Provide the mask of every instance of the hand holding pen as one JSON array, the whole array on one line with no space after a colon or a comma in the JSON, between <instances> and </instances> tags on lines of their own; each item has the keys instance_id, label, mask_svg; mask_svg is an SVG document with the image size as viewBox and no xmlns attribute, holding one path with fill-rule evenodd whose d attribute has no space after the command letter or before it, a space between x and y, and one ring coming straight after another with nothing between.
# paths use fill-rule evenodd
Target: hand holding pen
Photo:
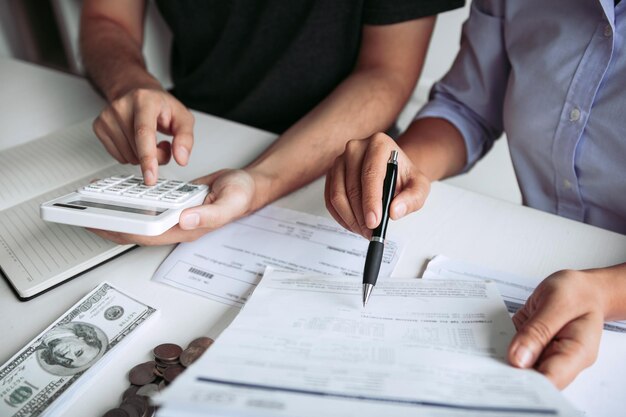
<instances>
[{"instance_id":1,"label":"hand holding pen","mask_svg":"<svg viewBox=\"0 0 626 417\"><path fill-rule=\"evenodd\" d=\"M395 194L389 208L389 218L396 220L422 207L430 189L430 181L413 163L391 138L384 134L378 133L366 139L349 141L346 147L345 152L337 158L326 179L325 196L326 206L333 218L348 230L362 235L368 239L372 237L372 231L380 225L383 219L383 187L389 158L392 150L398 151L397 162L398 168Z\"/></svg>"}]
</instances>

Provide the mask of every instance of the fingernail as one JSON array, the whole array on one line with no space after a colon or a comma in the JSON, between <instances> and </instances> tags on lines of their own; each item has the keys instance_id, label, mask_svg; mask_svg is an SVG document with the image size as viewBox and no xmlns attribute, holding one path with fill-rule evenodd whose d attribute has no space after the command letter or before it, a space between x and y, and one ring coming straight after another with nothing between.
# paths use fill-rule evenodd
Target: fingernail
<instances>
[{"instance_id":1,"label":"fingernail","mask_svg":"<svg viewBox=\"0 0 626 417\"><path fill-rule=\"evenodd\" d=\"M523 345L519 345L521 346L517 347L514 353L514 357L517 363L517 365L523 368L529 368L532 364L533 355L530 349Z\"/></svg>"},{"instance_id":2,"label":"fingernail","mask_svg":"<svg viewBox=\"0 0 626 417\"><path fill-rule=\"evenodd\" d=\"M406 214L407 208L406 204L401 202L396 205L394 211L396 218L400 218L402 217Z\"/></svg>"},{"instance_id":3,"label":"fingernail","mask_svg":"<svg viewBox=\"0 0 626 417\"><path fill-rule=\"evenodd\" d=\"M200 220L200 216L196 213L191 213L181 218L180 223L182 228L185 229L192 229L196 228L199 224Z\"/></svg>"},{"instance_id":4,"label":"fingernail","mask_svg":"<svg viewBox=\"0 0 626 417\"><path fill-rule=\"evenodd\" d=\"M179 146L178 149L178 153L182 163L187 163L189 156L189 152L185 147L181 146Z\"/></svg>"},{"instance_id":5,"label":"fingernail","mask_svg":"<svg viewBox=\"0 0 626 417\"><path fill-rule=\"evenodd\" d=\"M372 228L376 227L377 223L377 218L375 213L373 212L369 212L366 216L366 223L367 227L372 229Z\"/></svg>"},{"instance_id":6,"label":"fingernail","mask_svg":"<svg viewBox=\"0 0 626 417\"><path fill-rule=\"evenodd\" d=\"M155 181L155 177L154 173L150 170L146 170L144 173L144 183L151 183Z\"/></svg>"}]
</instances>

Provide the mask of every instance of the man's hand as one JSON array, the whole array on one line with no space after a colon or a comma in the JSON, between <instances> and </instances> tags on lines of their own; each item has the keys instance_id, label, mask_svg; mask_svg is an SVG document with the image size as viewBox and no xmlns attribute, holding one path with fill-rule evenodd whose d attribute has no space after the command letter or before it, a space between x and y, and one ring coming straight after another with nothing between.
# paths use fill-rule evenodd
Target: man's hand
<instances>
[{"instance_id":1,"label":"man's hand","mask_svg":"<svg viewBox=\"0 0 626 417\"><path fill-rule=\"evenodd\" d=\"M265 204L262 200L262 190L269 186L264 177L252 171L225 169L199 179L193 182L209 185L210 190L203 205L186 209L181 214L179 224L175 226L160 236L145 236L90 229L93 232L104 238L119 244L160 245L192 241L211 231L248 214Z\"/></svg>"},{"instance_id":2,"label":"man's hand","mask_svg":"<svg viewBox=\"0 0 626 417\"><path fill-rule=\"evenodd\" d=\"M534 367L548 378L560 389L565 388L581 371L594 363L598 352L605 314L605 295L599 278L595 279L593 273L586 271L563 270L551 275L540 284L526 303L512 318L518 331L509 348L509 362L515 366L522 368Z\"/></svg>"},{"instance_id":3,"label":"man's hand","mask_svg":"<svg viewBox=\"0 0 626 417\"><path fill-rule=\"evenodd\" d=\"M398 177L395 196L390 206L390 218L396 220L422 207L430 190L430 180L416 168L412 162L390 137L382 133L378 133L365 140L353 140L347 143L344 153L336 159L326 178L325 195L326 206L332 216L345 228L369 238L372 229L378 226L382 219L382 190L388 160L392 150L398 150Z\"/></svg>"},{"instance_id":4,"label":"man's hand","mask_svg":"<svg viewBox=\"0 0 626 417\"><path fill-rule=\"evenodd\" d=\"M172 154L179 165L187 165L193 144L193 134L194 118L187 108L175 98L164 90L155 88L140 88L134 89L111 101L94 122L93 127L94 131L108 152L120 163L140 164L145 184L154 185L158 177L158 165L168 163ZM173 136L172 144L164 141L157 144L156 131Z\"/></svg>"}]
</instances>

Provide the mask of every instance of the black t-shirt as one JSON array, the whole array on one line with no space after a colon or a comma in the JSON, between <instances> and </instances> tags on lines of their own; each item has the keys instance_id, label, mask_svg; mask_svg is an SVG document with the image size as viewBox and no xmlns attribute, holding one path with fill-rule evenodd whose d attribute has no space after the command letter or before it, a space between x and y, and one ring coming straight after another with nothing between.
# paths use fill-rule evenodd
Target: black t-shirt
<instances>
[{"instance_id":1,"label":"black t-shirt","mask_svg":"<svg viewBox=\"0 0 626 417\"><path fill-rule=\"evenodd\" d=\"M158 7L172 31L171 71L174 84L173 94L189 107L277 133L283 132L325 98L353 69L358 55L363 24L380 25L396 23L430 15L462 6L465 0L175 0L157 0Z\"/></svg>"}]
</instances>

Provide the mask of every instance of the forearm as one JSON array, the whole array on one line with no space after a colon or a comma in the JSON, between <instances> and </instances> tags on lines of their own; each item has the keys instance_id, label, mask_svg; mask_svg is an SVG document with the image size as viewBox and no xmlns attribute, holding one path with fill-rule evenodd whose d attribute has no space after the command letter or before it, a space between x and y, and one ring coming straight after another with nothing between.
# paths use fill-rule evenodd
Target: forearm
<instances>
[{"instance_id":1,"label":"forearm","mask_svg":"<svg viewBox=\"0 0 626 417\"><path fill-rule=\"evenodd\" d=\"M466 163L466 147L462 135L453 125L444 119L432 118L425 118L414 121L403 135L396 141L418 169L432 181L452 176L461 172Z\"/></svg>"},{"instance_id":2,"label":"forearm","mask_svg":"<svg viewBox=\"0 0 626 417\"><path fill-rule=\"evenodd\" d=\"M592 269L583 271L593 283L597 283L601 294L601 297L604 301L604 312L606 321L618 320L622 320L626 319L626 263L622 263L614 266L604 268Z\"/></svg>"},{"instance_id":3,"label":"forearm","mask_svg":"<svg viewBox=\"0 0 626 417\"><path fill-rule=\"evenodd\" d=\"M115 22L106 18L83 16L81 26L80 48L84 66L88 76L109 102L135 88L162 88L159 82L147 71L141 51L141 43Z\"/></svg>"},{"instance_id":4,"label":"forearm","mask_svg":"<svg viewBox=\"0 0 626 417\"><path fill-rule=\"evenodd\" d=\"M250 165L246 168L270 180L261 198L255 205L256 209L312 181L327 171L337 156L342 153L348 140L364 138L376 132L386 130L393 122L407 100L414 86L414 80L408 81L383 70L372 69L355 72L337 87L334 92L286 132L270 147Z\"/></svg>"}]
</instances>

